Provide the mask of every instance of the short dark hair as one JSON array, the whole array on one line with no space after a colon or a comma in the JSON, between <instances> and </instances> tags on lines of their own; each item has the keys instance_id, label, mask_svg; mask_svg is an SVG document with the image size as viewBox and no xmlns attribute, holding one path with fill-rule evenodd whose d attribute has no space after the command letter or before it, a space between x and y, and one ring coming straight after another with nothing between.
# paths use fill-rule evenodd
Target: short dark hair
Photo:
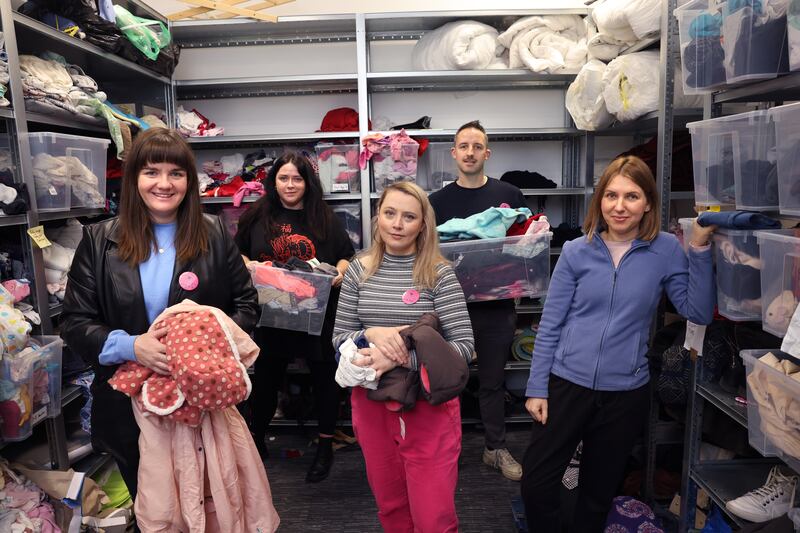
<instances>
[{"instance_id":1,"label":"short dark hair","mask_svg":"<svg viewBox=\"0 0 800 533\"><path fill-rule=\"evenodd\" d=\"M485 129L482 125L479 120L475 120L464 124L458 128L454 137L454 145L458 136L463 130L470 129L475 129L479 131L484 135L487 146L488 144L488 135Z\"/></svg>"}]
</instances>

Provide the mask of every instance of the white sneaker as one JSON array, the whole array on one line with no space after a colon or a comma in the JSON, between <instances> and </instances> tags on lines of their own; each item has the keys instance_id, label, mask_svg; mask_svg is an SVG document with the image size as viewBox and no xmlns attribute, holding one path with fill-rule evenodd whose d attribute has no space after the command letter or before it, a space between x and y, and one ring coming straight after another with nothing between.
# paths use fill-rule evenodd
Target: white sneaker
<instances>
[{"instance_id":1,"label":"white sneaker","mask_svg":"<svg viewBox=\"0 0 800 533\"><path fill-rule=\"evenodd\" d=\"M501 449L491 450L485 448L483 454L483 463L501 471L504 477L513 481L519 481L522 476L522 466L517 462L506 448Z\"/></svg>"},{"instance_id":2,"label":"white sneaker","mask_svg":"<svg viewBox=\"0 0 800 533\"><path fill-rule=\"evenodd\" d=\"M746 494L728 502L725 506L729 511L737 516L753 522L761 523L786 514L793 505L796 487L798 482L798 476L787 476L780 472L780 466L775 466L771 470L764 485Z\"/></svg>"}]
</instances>

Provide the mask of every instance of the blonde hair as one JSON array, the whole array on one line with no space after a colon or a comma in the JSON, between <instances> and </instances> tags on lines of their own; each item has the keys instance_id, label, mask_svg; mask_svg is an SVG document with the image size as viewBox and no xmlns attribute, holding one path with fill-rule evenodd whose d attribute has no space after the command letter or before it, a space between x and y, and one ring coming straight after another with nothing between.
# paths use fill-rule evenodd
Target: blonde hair
<instances>
[{"instance_id":1,"label":"blonde hair","mask_svg":"<svg viewBox=\"0 0 800 533\"><path fill-rule=\"evenodd\" d=\"M443 264L447 264L447 260L441 255L434 211L424 191L418 186L409 182L399 182L385 188L378 202L376 214L372 221L372 245L358 256L364 267L364 271L361 281L363 282L370 278L378 269L386 252L386 246L381 236L378 227L378 221L383 203L390 192L397 191L413 197L419 202L421 208L423 227L416 240L416 255L413 268L413 281L416 287L423 289L433 289L438 281L438 267Z\"/></svg>"},{"instance_id":2,"label":"blonde hair","mask_svg":"<svg viewBox=\"0 0 800 533\"><path fill-rule=\"evenodd\" d=\"M595 189L583 227L587 240L591 241L594 235L605 229L605 223L603 219L601 203L606 190L611 180L616 176L621 175L630 179L643 190L646 200L651 208L645 212L639 225L638 240L651 241L658 236L660 229L660 203L655 180L648 166L639 158L635 156L620 156L611 162L606 168Z\"/></svg>"}]
</instances>

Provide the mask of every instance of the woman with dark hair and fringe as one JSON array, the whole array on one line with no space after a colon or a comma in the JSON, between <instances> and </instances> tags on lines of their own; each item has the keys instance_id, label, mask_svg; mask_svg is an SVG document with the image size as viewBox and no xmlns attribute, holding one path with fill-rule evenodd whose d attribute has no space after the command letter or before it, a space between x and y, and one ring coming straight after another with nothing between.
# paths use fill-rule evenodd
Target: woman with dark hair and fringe
<instances>
[{"instance_id":1,"label":"woman with dark hair and fringe","mask_svg":"<svg viewBox=\"0 0 800 533\"><path fill-rule=\"evenodd\" d=\"M577 502L571 532L601 532L636 438L642 433L649 408L649 374L646 356L650 325L662 296L666 294L680 314L697 324L708 324L712 320L715 301L715 288L709 239L714 227L701 228L696 222L687 256L674 235L660 231L660 199L652 173L640 158L623 155L609 164L598 183L584 223L584 236L565 243L554 270L536 340L526 393L526 407L534 419L531 440L524 457L521 490L531 532L562 532L559 485L576 447L583 441Z\"/></svg>"},{"instance_id":2,"label":"woman with dark hair and fringe","mask_svg":"<svg viewBox=\"0 0 800 533\"><path fill-rule=\"evenodd\" d=\"M306 476L307 482L320 482L328 476L333 460L332 440L339 409L340 389L335 381L336 363L331 340L340 284L354 250L344 227L324 200L320 181L308 159L297 152L287 152L276 160L268 173L264 183L267 193L241 216L235 240L246 261L273 261L286 262L292 258L307 261L314 259L334 266L339 274L334 278L321 335L315 336L303 332L264 327L256 328L255 339L262 352L255 365L254 389L251 401L253 422L252 427L256 443L264 458L267 453L264 437L277 408L278 393L291 358L299 356L305 357L311 372L315 402L319 424L319 442L314 460Z\"/></svg>"},{"instance_id":3,"label":"woman with dark hair and fringe","mask_svg":"<svg viewBox=\"0 0 800 533\"><path fill-rule=\"evenodd\" d=\"M166 327L150 329L153 321L165 309L186 299L220 309L245 331L252 331L257 321L257 294L234 243L218 217L202 213L195 159L191 148L176 131L152 127L138 135L125 162L119 216L84 228L83 238L76 251L69 275L62 315L62 336L70 348L93 366L95 376L91 389L93 400L91 416L92 443L95 450L109 452L115 460L132 497L136 499L139 458L139 429L133 415L130 397L111 388L108 382L122 362L135 361L161 374L170 373L164 339Z\"/></svg>"}]
</instances>

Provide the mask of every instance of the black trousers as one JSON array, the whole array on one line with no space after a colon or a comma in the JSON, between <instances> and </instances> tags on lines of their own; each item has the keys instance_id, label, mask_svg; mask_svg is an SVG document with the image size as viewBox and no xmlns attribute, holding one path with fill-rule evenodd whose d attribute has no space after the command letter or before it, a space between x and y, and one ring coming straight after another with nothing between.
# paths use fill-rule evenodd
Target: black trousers
<instances>
[{"instance_id":1,"label":"black trousers","mask_svg":"<svg viewBox=\"0 0 800 533\"><path fill-rule=\"evenodd\" d=\"M267 429L276 411L278 403L278 393L282 386L288 365L290 359L283 357L266 355L257 359L255 365L255 373L251 398L251 408L253 424L252 428L256 439L263 439ZM341 394L341 389L334 379L337 366L336 361L307 361L311 373L315 407L319 418L319 434L332 434L335 430Z\"/></svg>"},{"instance_id":2,"label":"black trousers","mask_svg":"<svg viewBox=\"0 0 800 533\"><path fill-rule=\"evenodd\" d=\"M579 442L583 441L578 490L578 499L571 532L602 533L616 491L622 480L628 457L637 437L642 434L649 409L650 396L648 385L629 391L596 391L574 384L551 373L549 383L548 416L546 426L534 421L530 443L524 455L521 491L530 533L561 532L560 485L563 474Z\"/></svg>"},{"instance_id":3,"label":"black trousers","mask_svg":"<svg viewBox=\"0 0 800 533\"><path fill-rule=\"evenodd\" d=\"M475 342L479 381L479 403L482 422L484 426L486 446L493 449L505 448L505 365L509 357L516 323L516 314L513 304L499 306L492 302L488 305L482 304L468 306Z\"/></svg>"}]
</instances>

